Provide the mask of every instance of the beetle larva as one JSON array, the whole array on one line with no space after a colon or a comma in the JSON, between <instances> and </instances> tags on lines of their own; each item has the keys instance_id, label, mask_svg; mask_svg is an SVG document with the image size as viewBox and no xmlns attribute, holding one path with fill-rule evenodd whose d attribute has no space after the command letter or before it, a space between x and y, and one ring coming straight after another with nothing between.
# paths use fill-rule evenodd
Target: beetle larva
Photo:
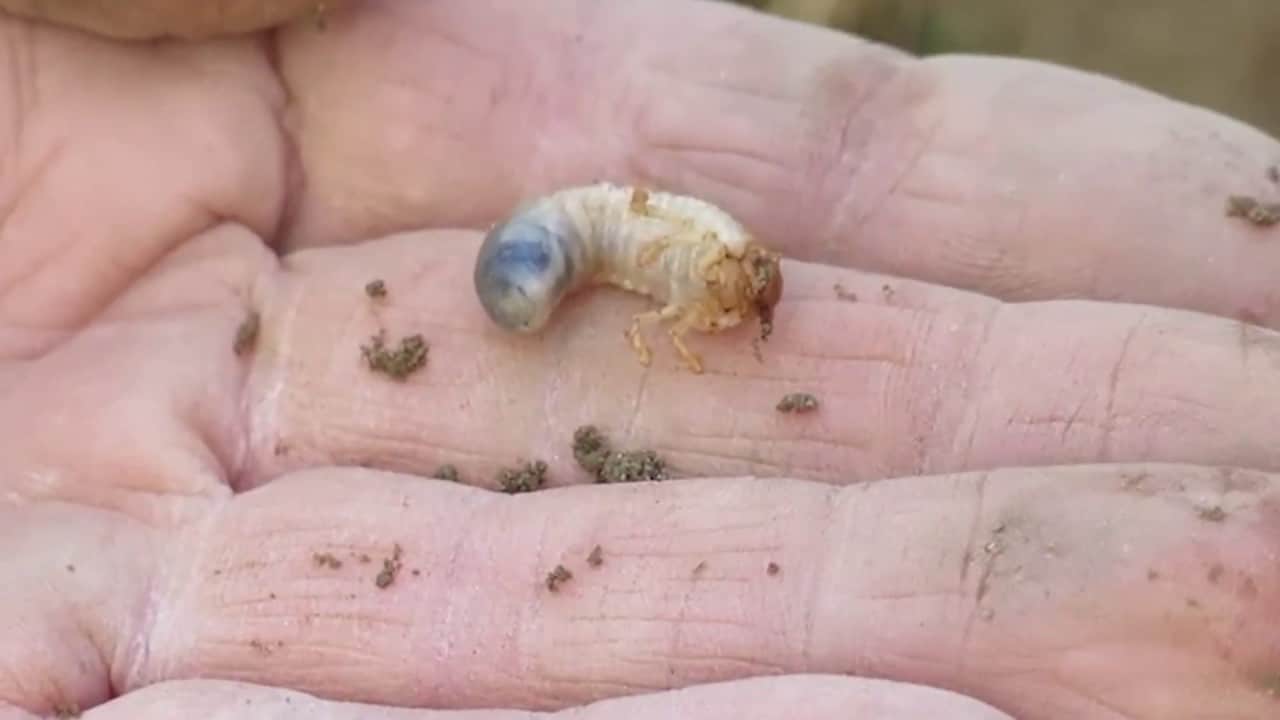
<instances>
[{"instance_id":1,"label":"beetle larva","mask_svg":"<svg viewBox=\"0 0 1280 720\"><path fill-rule=\"evenodd\" d=\"M760 340L767 339L772 329L773 312L782 292L780 254L758 245L749 232L726 212L700 199L604 183L568 188L520 205L509 218L490 229L481 245L473 277L476 292L488 316L502 328L525 333L540 331L565 296L588 285L613 285L654 299L662 306L635 314L625 334L643 366L648 366L653 356L642 334L645 325L669 321L669 337L687 368L702 373L702 359L685 345L684 336L691 330L718 333L754 318L760 322Z\"/></svg>"}]
</instances>

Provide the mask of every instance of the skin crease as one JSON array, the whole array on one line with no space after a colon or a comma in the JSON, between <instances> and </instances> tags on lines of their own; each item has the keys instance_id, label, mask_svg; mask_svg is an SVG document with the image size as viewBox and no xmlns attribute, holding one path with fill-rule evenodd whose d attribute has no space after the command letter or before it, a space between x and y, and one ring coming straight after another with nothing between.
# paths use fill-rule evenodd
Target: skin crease
<instances>
[{"instance_id":1,"label":"skin crease","mask_svg":"<svg viewBox=\"0 0 1280 720\"><path fill-rule=\"evenodd\" d=\"M706 3L454 2L367 2L333 16L323 34L304 23L277 36L135 46L4 18L0 159L0 617L13 620L0 647L0 718L30 718L78 707L90 718L163 718L206 709L240 717L285 717L293 702L337 718L368 702L390 717L527 718L526 710L590 718L723 716L844 718L861 701L871 718L1261 718L1280 710L1280 463L1275 436L1280 343L1269 272L1279 252L1269 233L1220 217L1222 194L1269 191L1264 166L1280 159L1277 142L1232 122L1103 79L1009 61L948 58L918 62L835 35ZM639 299L601 291L568 303L543 337L511 337L488 324L466 281L484 223L520 195L602 174L676 184L738 214L788 256L774 333L757 361L745 336L691 337L709 372L693 378L658 337L653 368L643 372L620 336ZM630 486L595 486L574 466L567 440L581 422L599 423L620 445L653 447L671 460L681 480ZM381 328L393 340L418 331L432 344L426 369L399 383L366 372L358 347ZM533 456L548 461L551 490L514 497L492 492L496 469ZM772 405L793 389L820 396L818 413L783 417ZM231 340L251 307L262 319L253 352L237 357ZM390 587L374 581L398 544L402 566ZM423 478L448 461L463 473L458 485ZM543 581L557 563L574 575L556 594ZM378 303L362 294L375 276L390 290ZM599 543L604 565L584 562Z\"/></svg>"}]
</instances>

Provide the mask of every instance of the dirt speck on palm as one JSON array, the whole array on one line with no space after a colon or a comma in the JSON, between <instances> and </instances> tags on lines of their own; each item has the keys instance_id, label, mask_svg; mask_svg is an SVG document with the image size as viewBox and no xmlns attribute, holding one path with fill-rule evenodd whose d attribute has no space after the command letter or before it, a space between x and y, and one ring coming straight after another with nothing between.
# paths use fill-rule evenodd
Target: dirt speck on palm
<instances>
[{"instance_id":1,"label":"dirt speck on palm","mask_svg":"<svg viewBox=\"0 0 1280 720\"><path fill-rule=\"evenodd\" d=\"M1205 521L1217 523L1223 522L1228 517L1226 512L1221 506L1211 506L1213 507L1201 508L1198 512L1199 517Z\"/></svg>"},{"instance_id":2,"label":"dirt speck on palm","mask_svg":"<svg viewBox=\"0 0 1280 720\"><path fill-rule=\"evenodd\" d=\"M396 380L403 380L425 364L429 347L422 335L418 334L409 335L401 339L397 347L388 349L384 330L371 338L369 344L361 346L361 353L371 371L384 374Z\"/></svg>"},{"instance_id":3,"label":"dirt speck on palm","mask_svg":"<svg viewBox=\"0 0 1280 720\"><path fill-rule=\"evenodd\" d=\"M327 552L323 553L318 552L313 554L313 561L316 566L335 570L341 568L343 564L341 560L331 553Z\"/></svg>"},{"instance_id":4,"label":"dirt speck on palm","mask_svg":"<svg viewBox=\"0 0 1280 720\"><path fill-rule=\"evenodd\" d=\"M1265 203L1251 196L1232 195L1228 198L1226 213L1228 217L1237 217L1242 218L1256 226L1267 227L1280 223L1280 202Z\"/></svg>"},{"instance_id":5,"label":"dirt speck on palm","mask_svg":"<svg viewBox=\"0 0 1280 720\"><path fill-rule=\"evenodd\" d=\"M575 431L572 445L575 459L582 468L593 475L598 483L622 483L666 480L670 477L665 460L651 449L621 451L612 449L610 442L596 426L586 424Z\"/></svg>"},{"instance_id":6,"label":"dirt speck on palm","mask_svg":"<svg viewBox=\"0 0 1280 720\"><path fill-rule=\"evenodd\" d=\"M509 494L514 494L534 491L540 489L545 482L548 468L547 463L540 461L526 462L523 466L514 468L505 468L499 471L498 482L501 490Z\"/></svg>"},{"instance_id":7,"label":"dirt speck on palm","mask_svg":"<svg viewBox=\"0 0 1280 720\"><path fill-rule=\"evenodd\" d=\"M237 328L233 343L233 351L238 356L242 356L254 349L260 330L261 315L255 310L250 312Z\"/></svg>"},{"instance_id":8,"label":"dirt speck on palm","mask_svg":"<svg viewBox=\"0 0 1280 720\"><path fill-rule=\"evenodd\" d=\"M387 289L384 281L380 279L376 279L367 283L365 287L365 292L371 299L381 299L386 297L387 293Z\"/></svg>"},{"instance_id":9,"label":"dirt speck on palm","mask_svg":"<svg viewBox=\"0 0 1280 720\"><path fill-rule=\"evenodd\" d=\"M809 393L799 392L785 395L777 404L776 408L779 412L788 413L800 413L809 412L817 409L819 404L817 398Z\"/></svg>"},{"instance_id":10,"label":"dirt speck on palm","mask_svg":"<svg viewBox=\"0 0 1280 720\"><path fill-rule=\"evenodd\" d=\"M375 578L375 585L380 589L385 589L394 583L402 567L402 559L403 550L398 543L394 545L393 551L391 556L383 559L383 566Z\"/></svg>"},{"instance_id":11,"label":"dirt speck on palm","mask_svg":"<svg viewBox=\"0 0 1280 720\"><path fill-rule=\"evenodd\" d=\"M572 579L572 572L562 565L557 565L556 568L549 573L546 579L546 585L549 591L553 592L557 592L561 585Z\"/></svg>"},{"instance_id":12,"label":"dirt speck on palm","mask_svg":"<svg viewBox=\"0 0 1280 720\"><path fill-rule=\"evenodd\" d=\"M460 475L458 469L453 464L446 464L439 467L432 476L433 478L452 482L460 482Z\"/></svg>"}]
</instances>

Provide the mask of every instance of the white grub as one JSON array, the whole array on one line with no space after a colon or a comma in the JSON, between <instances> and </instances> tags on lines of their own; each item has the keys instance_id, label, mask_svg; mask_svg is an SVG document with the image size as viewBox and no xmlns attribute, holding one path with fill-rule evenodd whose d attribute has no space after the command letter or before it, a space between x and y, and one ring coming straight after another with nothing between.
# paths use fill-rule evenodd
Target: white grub
<instances>
[{"instance_id":1,"label":"white grub","mask_svg":"<svg viewBox=\"0 0 1280 720\"><path fill-rule=\"evenodd\" d=\"M488 232L479 251L473 279L478 297L492 321L511 331L532 333L545 326L554 310L569 293L592 285L611 285L649 297L659 306L636 314L625 334L643 366L649 365L653 356L641 333L647 324L667 321L670 340L687 368L698 374L703 370L701 358L682 341L690 330L717 334L754 318L760 322L759 340L767 339L772 327L773 310L781 296L780 254L759 245L742 225L721 209L696 198L604 182L565 189L520 205L515 212Z\"/></svg>"}]
</instances>

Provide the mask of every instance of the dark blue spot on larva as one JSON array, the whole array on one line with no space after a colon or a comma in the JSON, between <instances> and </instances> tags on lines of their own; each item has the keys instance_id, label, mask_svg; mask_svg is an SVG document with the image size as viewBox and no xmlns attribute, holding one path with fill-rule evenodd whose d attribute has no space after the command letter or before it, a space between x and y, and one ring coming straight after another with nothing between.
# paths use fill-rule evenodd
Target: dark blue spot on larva
<instances>
[{"instance_id":1,"label":"dark blue spot on larva","mask_svg":"<svg viewBox=\"0 0 1280 720\"><path fill-rule=\"evenodd\" d=\"M545 229L537 227L522 226L516 229L521 234L507 237L499 244L492 261L495 267L501 267L514 272L541 275L549 270L551 262L551 253L548 246L551 241L549 234Z\"/></svg>"},{"instance_id":2,"label":"dark blue spot on larva","mask_svg":"<svg viewBox=\"0 0 1280 720\"><path fill-rule=\"evenodd\" d=\"M492 229L483 242L475 269L474 280L477 293L487 313L497 324L510 329L532 331L542 326L567 286L571 265L565 247L566 238L542 223L536 214L516 218Z\"/></svg>"}]
</instances>

